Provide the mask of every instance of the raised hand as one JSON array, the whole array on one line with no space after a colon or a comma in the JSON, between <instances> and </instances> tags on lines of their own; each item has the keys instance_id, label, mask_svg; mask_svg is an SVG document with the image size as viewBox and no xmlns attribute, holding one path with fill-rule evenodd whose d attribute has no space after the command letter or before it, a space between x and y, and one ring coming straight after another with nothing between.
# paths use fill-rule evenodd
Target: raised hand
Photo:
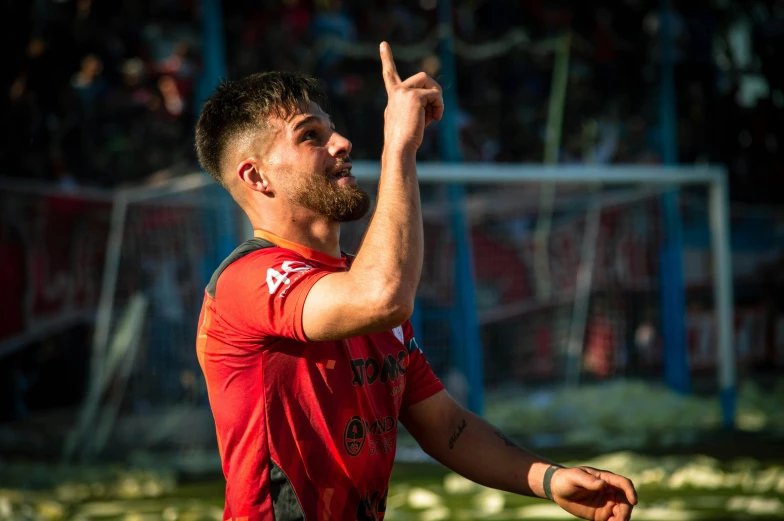
<instances>
[{"instance_id":1,"label":"raised hand","mask_svg":"<svg viewBox=\"0 0 784 521\"><path fill-rule=\"evenodd\" d=\"M624 477L609 472L586 467L563 468L554 473L551 483L553 500L566 511L578 517L593 521L628 521L631 517L633 506L637 504L637 494L631 481Z\"/></svg>"},{"instance_id":2,"label":"raised hand","mask_svg":"<svg viewBox=\"0 0 784 521\"><path fill-rule=\"evenodd\" d=\"M424 128L434 120L441 120L444 109L442 90L439 84L422 71L402 81L397 71L390 47L385 41L380 44L380 53L383 77L388 97L388 102L385 112L385 148L399 150L418 149L422 142Z\"/></svg>"}]
</instances>

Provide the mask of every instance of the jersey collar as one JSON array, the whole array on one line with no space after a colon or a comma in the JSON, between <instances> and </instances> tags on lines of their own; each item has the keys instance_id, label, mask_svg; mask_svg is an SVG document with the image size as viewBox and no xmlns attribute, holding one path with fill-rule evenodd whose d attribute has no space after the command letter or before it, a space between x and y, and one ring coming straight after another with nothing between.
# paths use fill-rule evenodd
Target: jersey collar
<instances>
[{"instance_id":1,"label":"jersey collar","mask_svg":"<svg viewBox=\"0 0 784 521\"><path fill-rule=\"evenodd\" d=\"M346 259L345 255L340 258L336 258L305 246L282 238L268 231L258 229L254 229L254 237L264 239L274 244L279 247L291 250L306 258L320 263L326 265L339 268L346 266Z\"/></svg>"}]
</instances>

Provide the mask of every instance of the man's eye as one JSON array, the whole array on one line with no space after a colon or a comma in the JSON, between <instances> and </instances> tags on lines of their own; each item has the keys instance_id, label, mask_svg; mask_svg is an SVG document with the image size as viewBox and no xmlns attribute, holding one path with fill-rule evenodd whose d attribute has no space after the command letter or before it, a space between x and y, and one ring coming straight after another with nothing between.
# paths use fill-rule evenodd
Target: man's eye
<instances>
[{"instance_id":1,"label":"man's eye","mask_svg":"<svg viewBox=\"0 0 784 521\"><path fill-rule=\"evenodd\" d=\"M317 133L314 131L306 131L303 135L303 140L309 140L314 139L317 137Z\"/></svg>"}]
</instances>

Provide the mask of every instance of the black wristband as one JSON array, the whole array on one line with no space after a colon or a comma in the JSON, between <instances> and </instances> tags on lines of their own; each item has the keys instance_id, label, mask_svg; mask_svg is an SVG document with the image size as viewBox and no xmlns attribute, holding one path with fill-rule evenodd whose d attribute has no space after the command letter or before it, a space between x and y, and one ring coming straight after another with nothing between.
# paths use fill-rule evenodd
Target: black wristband
<instances>
[{"instance_id":1,"label":"black wristband","mask_svg":"<svg viewBox=\"0 0 784 521\"><path fill-rule=\"evenodd\" d=\"M545 472L543 480L543 487L544 493L547 499L553 501L553 498L551 488L551 483L552 477L556 471L563 468L555 465L551 465Z\"/></svg>"}]
</instances>

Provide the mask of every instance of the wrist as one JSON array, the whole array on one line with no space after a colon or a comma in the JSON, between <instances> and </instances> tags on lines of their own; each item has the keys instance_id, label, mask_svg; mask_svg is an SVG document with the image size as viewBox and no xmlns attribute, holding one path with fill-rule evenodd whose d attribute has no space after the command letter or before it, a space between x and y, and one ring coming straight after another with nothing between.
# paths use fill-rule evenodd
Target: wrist
<instances>
[{"instance_id":1,"label":"wrist","mask_svg":"<svg viewBox=\"0 0 784 521\"><path fill-rule=\"evenodd\" d=\"M562 470L564 467L555 464L551 464L545 471L543 478L542 485L543 491L545 498L551 501L554 501L551 486L551 482L553 477L558 470Z\"/></svg>"},{"instance_id":2,"label":"wrist","mask_svg":"<svg viewBox=\"0 0 784 521\"><path fill-rule=\"evenodd\" d=\"M385 158L389 159L398 158L413 158L415 159L419 146L415 144L406 142L402 143L390 142L385 142L382 151L382 160Z\"/></svg>"},{"instance_id":3,"label":"wrist","mask_svg":"<svg viewBox=\"0 0 784 521\"><path fill-rule=\"evenodd\" d=\"M405 148L389 149L385 148L381 157L381 172L397 172L405 178L417 179L416 164L416 149Z\"/></svg>"}]
</instances>

